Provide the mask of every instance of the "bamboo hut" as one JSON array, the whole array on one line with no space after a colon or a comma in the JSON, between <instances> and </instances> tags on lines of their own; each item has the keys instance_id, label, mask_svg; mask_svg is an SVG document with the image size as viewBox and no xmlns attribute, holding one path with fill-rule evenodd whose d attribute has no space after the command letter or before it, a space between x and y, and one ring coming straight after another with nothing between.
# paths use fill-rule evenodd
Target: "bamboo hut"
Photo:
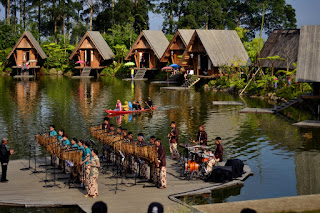
<instances>
[{"instance_id":1,"label":"bamboo hut","mask_svg":"<svg viewBox=\"0 0 320 213\"><path fill-rule=\"evenodd\" d=\"M41 59L44 60L48 57L47 56L41 47L38 42L31 33L30 31L25 31L20 38L11 51L7 57L9 60L12 55L14 56L15 64L15 65L11 67L18 70L19 72L22 68L24 63L28 63L28 66L29 70L34 72L34 74L37 69L40 69L39 62Z\"/></svg>"},{"instance_id":2,"label":"bamboo hut","mask_svg":"<svg viewBox=\"0 0 320 213\"><path fill-rule=\"evenodd\" d=\"M299 29L292 29L288 30L275 30L271 33L263 47L260 53L260 58L264 58L278 56L283 60L276 60L260 59L260 66L264 68L271 68L276 70L281 69L287 70L291 70L295 69L293 63L297 63L299 43L300 31Z\"/></svg>"},{"instance_id":3,"label":"bamboo hut","mask_svg":"<svg viewBox=\"0 0 320 213\"><path fill-rule=\"evenodd\" d=\"M172 64L178 64L180 61L185 50L187 45L188 45L193 34L195 30L185 29L178 29L171 41L160 60L162 62L166 62L166 63L170 62Z\"/></svg>"},{"instance_id":4,"label":"bamboo hut","mask_svg":"<svg viewBox=\"0 0 320 213\"><path fill-rule=\"evenodd\" d=\"M160 60L169 44L169 42L163 32L161 31L143 30L140 34L127 55L125 60L130 60L134 59L136 65L135 69L157 70L162 67Z\"/></svg>"},{"instance_id":5,"label":"bamboo hut","mask_svg":"<svg viewBox=\"0 0 320 213\"><path fill-rule=\"evenodd\" d=\"M308 82L313 83L314 95L319 98L320 96L320 44L320 25L307 25L301 27L299 46L298 57L298 63L296 77L296 82Z\"/></svg>"},{"instance_id":6,"label":"bamboo hut","mask_svg":"<svg viewBox=\"0 0 320 213\"><path fill-rule=\"evenodd\" d=\"M85 63L78 63L80 64L74 68L77 69L82 69L85 67L91 68L91 69L99 71L107 66L109 60L111 60L114 58L114 54L109 46L102 36L98 31L87 31L81 40L72 54L71 54L69 58L71 60L78 61L82 61Z\"/></svg>"},{"instance_id":7,"label":"bamboo hut","mask_svg":"<svg viewBox=\"0 0 320 213\"><path fill-rule=\"evenodd\" d=\"M250 59L236 31L232 30L195 30L185 51L179 64L183 69L188 70L193 70L196 75L202 77L211 76L209 77L214 77L221 73L224 66L247 66L251 64Z\"/></svg>"}]
</instances>

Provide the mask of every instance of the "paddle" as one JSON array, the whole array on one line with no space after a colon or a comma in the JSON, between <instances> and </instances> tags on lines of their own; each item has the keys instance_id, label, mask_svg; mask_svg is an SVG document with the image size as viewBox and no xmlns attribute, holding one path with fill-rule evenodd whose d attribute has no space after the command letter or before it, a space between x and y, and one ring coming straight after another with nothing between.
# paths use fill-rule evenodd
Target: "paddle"
<instances>
[{"instance_id":1,"label":"paddle","mask_svg":"<svg viewBox=\"0 0 320 213\"><path fill-rule=\"evenodd\" d=\"M147 102L146 100L145 102L151 111L152 110L153 110Z\"/></svg>"}]
</instances>

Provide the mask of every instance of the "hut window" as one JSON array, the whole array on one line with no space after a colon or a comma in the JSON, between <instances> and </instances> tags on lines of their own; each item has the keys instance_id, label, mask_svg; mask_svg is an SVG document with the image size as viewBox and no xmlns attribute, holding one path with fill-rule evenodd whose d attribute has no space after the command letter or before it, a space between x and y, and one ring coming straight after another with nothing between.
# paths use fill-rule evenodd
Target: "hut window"
<instances>
[{"instance_id":1,"label":"hut window","mask_svg":"<svg viewBox=\"0 0 320 213\"><path fill-rule=\"evenodd\" d=\"M93 50L91 50L91 61L93 61Z\"/></svg>"}]
</instances>

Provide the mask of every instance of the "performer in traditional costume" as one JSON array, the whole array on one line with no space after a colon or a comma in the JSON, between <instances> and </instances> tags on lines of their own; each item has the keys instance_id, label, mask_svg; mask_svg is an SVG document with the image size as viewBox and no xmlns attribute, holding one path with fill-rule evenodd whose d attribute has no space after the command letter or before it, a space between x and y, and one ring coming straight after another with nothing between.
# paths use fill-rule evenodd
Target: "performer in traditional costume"
<instances>
[{"instance_id":1,"label":"performer in traditional costume","mask_svg":"<svg viewBox=\"0 0 320 213\"><path fill-rule=\"evenodd\" d=\"M164 148L161 144L161 139L157 139L156 142L158 157L158 161L157 165L159 173L158 172L159 178L158 177L159 183L159 188L162 189L166 188L167 187L166 178L166 163L165 152Z\"/></svg>"},{"instance_id":2,"label":"performer in traditional costume","mask_svg":"<svg viewBox=\"0 0 320 213\"><path fill-rule=\"evenodd\" d=\"M82 162L85 161L86 157L85 153L85 149L83 145L84 143L84 141L83 140L79 140L78 143L78 147L79 145L78 149L82 152ZM81 167L80 168L80 177L81 185L83 185L85 181L85 174L84 176L85 170L85 164L81 164L80 162Z\"/></svg>"},{"instance_id":3,"label":"performer in traditional costume","mask_svg":"<svg viewBox=\"0 0 320 213\"><path fill-rule=\"evenodd\" d=\"M148 179L148 176L147 171L148 165L142 160L140 161L142 161L140 165L140 177L145 178L143 179ZM139 133L137 138L138 140L138 144L141 145L146 145L144 141L144 137L143 133Z\"/></svg>"},{"instance_id":4,"label":"performer in traditional costume","mask_svg":"<svg viewBox=\"0 0 320 213\"><path fill-rule=\"evenodd\" d=\"M71 148L79 148L79 146L78 143L77 145L78 141L76 138L72 138L71 143Z\"/></svg>"},{"instance_id":5,"label":"performer in traditional costume","mask_svg":"<svg viewBox=\"0 0 320 213\"><path fill-rule=\"evenodd\" d=\"M170 152L172 155L172 159L175 160L179 159L180 157L177 147L178 143L178 128L177 130L175 121L172 121L171 124L171 128L172 128L170 133L168 135L170 147Z\"/></svg>"},{"instance_id":6,"label":"performer in traditional costume","mask_svg":"<svg viewBox=\"0 0 320 213\"><path fill-rule=\"evenodd\" d=\"M88 189L89 181L90 171L90 167L89 163L91 159L91 152L90 147L89 149L90 144L87 140L83 145L85 150L84 154L85 156L85 160L80 163L81 165L84 164L85 166L85 176L84 174L85 184L86 188Z\"/></svg>"},{"instance_id":7,"label":"performer in traditional costume","mask_svg":"<svg viewBox=\"0 0 320 213\"><path fill-rule=\"evenodd\" d=\"M57 133L55 130L55 125L50 125L50 129L49 136L52 137L57 137L58 134Z\"/></svg>"},{"instance_id":8,"label":"performer in traditional costume","mask_svg":"<svg viewBox=\"0 0 320 213\"><path fill-rule=\"evenodd\" d=\"M197 139L192 142L197 143L201 144L199 145L207 146L207 134L204 129L204 126L202 125L200 125L199 130L197 137Z\"/></svg>"},{"instance_id":9,"label":"performer in traditional costume","mask_svg":"<svg viewBox=\"0 0 320 213\"><path fill-rule=\"evenodd\" d=\"M91 197L96 198L98 195L98 180L99 172L98 168L100 167L99 156L98 158L98 153L97 149L93 149L91 152L91 156L92 156L89 164L90 166L89 182L88 186L88 190L87 195L84 196L86 197Z\"/></svg>"},{"instance_id":10,"label":"performer in traditional costume","mask_svg":"<svg viewBox=\"0 0 320 213\"><path fill-rule=\"evenodd\" d=\"M103 131L104 130L109 131L110 127L110 124L109 119L107 116L105 119L104 117L104 122L101 127Z\"/></svg>"}]
</instances>

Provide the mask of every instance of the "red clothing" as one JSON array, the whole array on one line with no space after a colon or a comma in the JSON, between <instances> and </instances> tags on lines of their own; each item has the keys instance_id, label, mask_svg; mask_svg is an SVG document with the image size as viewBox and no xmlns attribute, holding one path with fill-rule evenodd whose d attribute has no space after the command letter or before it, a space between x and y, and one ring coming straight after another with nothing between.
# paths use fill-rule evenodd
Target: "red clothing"
<instances>
[{"instance_id":1,"label":"red clothing","mask_svg":"<svg viewBox=\"0 0 320 213\"><path fill-rule=\"evenodd\" d=\"M220 159L220 163L223 159L223 148L221 144L219 143L220 144L216 144L216 148L215 153L214 152L215 157Z\"/></svg>"},{"instance_id":2,"label":"red clothing","mask_svg":"<svg viewBox=\"0 0 320 213\"><path fill-rule=\"evenodd\" d=\"M159 162L160 160L159 167L165 167L166 165L165 151L163 146L161 145L157 147L158 158Z\"/></svg>"},{"instance_id":3,"label":"red clothing","mask_svg":"<svg viewBox=\"0 0 320 213\"><path fill-rule=\"evenodd\" d=\"M208 146L207 145L207 133L204 131L199 131L198 133L197 140L200 141L200 145Z\"/></svg>"},{"instance_id":4,"label":"red clothing","mask_svg":"<svg viewBox=\"0 0 320 213\"><path fill-rule=\"evenodd\" d=\"M175 128L172 128L170 135L170 143L178 143L178 130L175 126Z\"/></svg>"}]
</instances>

